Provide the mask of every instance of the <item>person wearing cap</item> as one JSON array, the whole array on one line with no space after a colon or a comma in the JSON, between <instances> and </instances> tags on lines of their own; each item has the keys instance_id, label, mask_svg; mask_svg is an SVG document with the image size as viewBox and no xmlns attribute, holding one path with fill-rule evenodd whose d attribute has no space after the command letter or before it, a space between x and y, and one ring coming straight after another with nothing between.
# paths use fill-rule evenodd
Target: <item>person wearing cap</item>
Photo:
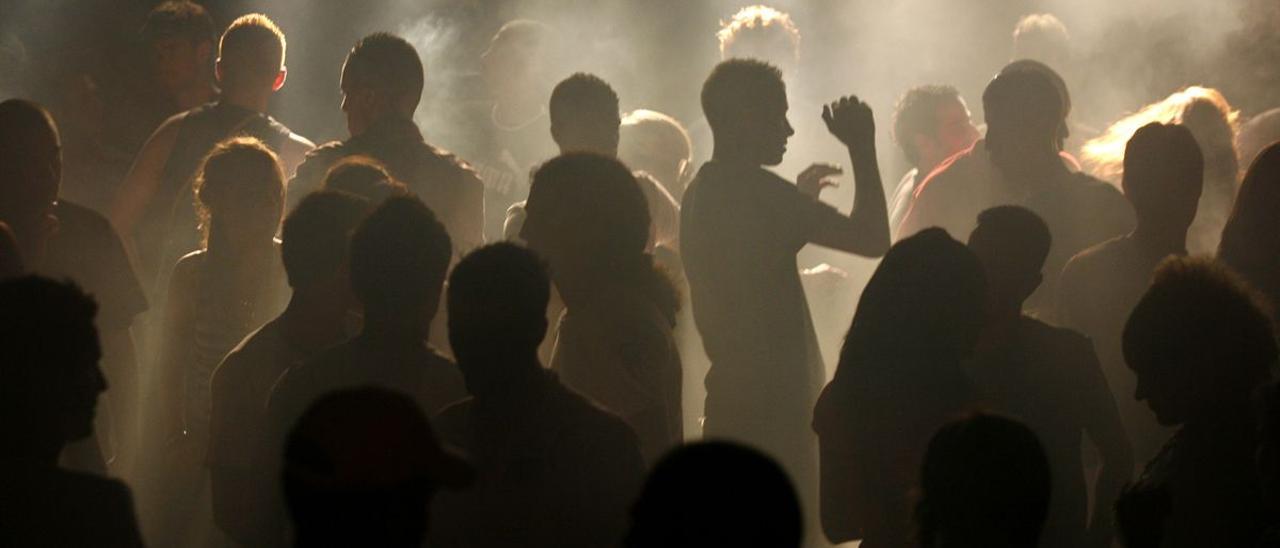
<instances>
[{"instance_id":1,"label":"person wearing cap","mask_svg":"<svg viewBox=\"0 0 1280 548\"><path fill-rule=\"evenodd\" d=\"M476 468L476 482L470 489L442 494L433 504L430 543L433 547L552 547L561 548L617 546L627 529L629 507L640 489L644 466L635 432L620 418L569 389L538 361L537 350L547 330L546 309L551 287L546 269L533 252L507 242L484 247L463 258L450 275L447 292L449 338L471 398L447 407L433 421L442 439L464 451Z\"/></svg>"},{"instance_id":2,"label":"person wearing cap","mask_svg":"<svg viewBox=\"0 0 1280 548\"><path fill-rule=\"evenodd\" d=\"M421 547L428 527L428 505L439 488L462 488L471 482L474 474L468 463L442 448L422 410L409 396L379 388L367 387L333 392L316 401L303 415L289 434L284 452L283 485L285 500L294 528L294 546L299 548L315 546L352 546Z\"/></svg>"}]
</instances>

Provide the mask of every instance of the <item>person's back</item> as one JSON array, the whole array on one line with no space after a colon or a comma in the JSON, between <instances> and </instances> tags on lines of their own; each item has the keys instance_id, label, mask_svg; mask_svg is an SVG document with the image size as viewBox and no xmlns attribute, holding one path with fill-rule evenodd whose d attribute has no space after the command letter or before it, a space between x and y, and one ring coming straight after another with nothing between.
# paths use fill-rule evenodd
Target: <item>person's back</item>
<instances>
[{"instance_id":1,"label":"person's back","mask_svg":"<svg viewBox=\"0 0 1280 548\"><path fill-rule=\"evenodd\" d=\"M265 114L268 99L285 81L285 38L279 28L265 15L251 14L239 18L230 25L219 42L218 73L225 92L219 100L176 115L157 128L134 162L113 204L111 216L117 227L134 240L144 279L161 291L171 265L187 253L199 248L199 222L190 192L192 182L201 163L215 145L230 137L245 135L261 140L281 157L286 173L291 173L301 160L302 154L315 146Z\"/></svg>"},{"instance_id":2,"label":"person's back","mask_svg":"<svg viewBox=\"0 0 1280 548\"><path fill-rule=\"evenodd\" d=\"M1257 158L1250 166L1237 195L1236 202L1223 232L1217 257L1243 277L1267 299L1273 311L1273 320L1278 318L1276 311L1280 311L1280 256L1280 240L1277 236L1277 206L1280 202L1280 176L1280 145L1273 143L1258 154Z\"/></svg>"},{"instance_id":3,"label":"person's back","mask_svg":"<svg viewBox=\"0 0 1280 548\"><path fill-rule=\"evenodd\" d=\"M1114 400L1090 341L1079 333L1051 326L1022 313L1023 300L1040 285L1042 265L1052 242L1047 225L1029 210L1014 206L1003 206L984 211L967 244L983 264L989 283L986 327L967 370L985 402L995 410L1023 420L1036 434L1045 448L1053 478L1051 507L1040 547L1068 547L1106 544L1110 535L1110 521L1102 511L1090 516L1089 508L1109 508L1120 486L1131 477L1133 460ZM1100 466L1096 488L1086 486L1083 445L1085 434L1098 450ZM1088 492L1096 493L1097 501L1091 507Z\"/></svg>"},{"instance_id":4,"label":"person's back","mask_svg":"<svg viewBox=\"0 0 1280 548\"><path fill-rule=\"evenodd\" d=\"M1131 230L1134 216L1122 196L1112 187L1087 175L1070 172L1060 156L1060 133L1065 113L1060 92L1055 88L1050 77L1032 70L1013 70L1000 73L988 86L983 98L988 126L987 137L943 164L917 188L915 202L896 232L900 238L931 226L938 226L953 234L969 234L980 211L1000 205L1022 205L1045 219L1055 239L1045 265L1046 281L1028 304L1029 309L1047 311L1062 266L1077 252Z\"/></svg>"},{"instance_id":5,"label":"person's back","mask_svg":"<svg viewBox=\"0 0 1280 548\"><path fill-rule=\"evenodd\" d=\"M624 421L569 389L538 363L537 348L546 330L545 310L549 296L549 280L545 268L533 253L510 244L497 244L475 251L460 262L450 277L448 298L450 338L472 397L449 407L434 419L442 439L466 451L477 470L477 481L469 490L441 495L433 508L432 545L480 547L521 545L535 547L583 547L616 545L625 533L627 509L639 489L643 465L636 436Z\"/></svg>"},{"instance_id":6,"label":"person's back","mask_svg":"<svg viewBox=\"0 0 1280 548\"><path fill-rule=\"evenodd\" d=\"M1269 380L1278 355L1271 322L1249 290L1227 269L1207 259L1169 258L1156 270L1152 284L1132 312L1123 331L1124 358L1139 380L1136 396L1147 403L1161 424L1179 429L1155 458L1148 462L1141 477L1117 505L1117 519L1130 546L1190 547L1195 546L1254 546L1270 521L1256 467L1258 428L1252 396Z\"/></svg>"},{"instance_id":7,"label":"person's back","mask_svg":"<svg viewBox=\"0 0 1280 548\"><path fill-rule=\"evenodd\" d=\"M0 283L0 306L7 312L0 320L0 433L7 446L0 460L0 544L7 546L85 546L142 547L129 489L117 480L65 470L58 467L58 456L65 443L90 436L98 396L107 386L97 363L101 355L93 320L97 305L76 286L37 277L20 277Z\"/></svg>"},{"instance_id":8,"label":"person's back","mask_svg":"<svg viewBox=\"0 0 1280 548\"><path fill-rule=\"evenodd\" d=\"M915 486L920 459L931 434L945 422L975 403L976 392L960 364L970 355L981 328L985 285L982 267L973 253L938 229L930 229L896 244L882 261L864 291L844 345L834 379L828 384L814 409L813 427L821 443L822 528L833 543L861 539L865 548L908 545L912 535L911 491Z\"/></svg>"},{"instance_id":9,"label":"person's back","mask_svg":"<svg viewBox=\"0 0 1280 548\"><path fill-rule=\"evenodd\" d=\"M1151 124L1136 132L1126 148L1123 187L1138 219L1136 231L1084 250L1071 259L1063 270L1057 294L1057 319L1064 325L1092 338L1139 461L1153 456L1171 432L1158 425L1153 414L1134 398L1135 379L1124 365L1121 349L1121 335L1126 319L1150 283L1151 274L1162 259L1170 255L1186 255L1187 232L1195 215L1204 168L1199 148L1189 131L1182 127Z\"/></svg>"},{"instance_id":10,"label":"person's back","mask_svg":"<svg viewBox=\"0 0 1280 548\"><path fill-rule=\"evenodd\" d=\"M343 158L354 155L369 156L384 164L390 174L405 185L435 211L448 230L458 252L464 252L483 243L484 191L483 185L472 169L453 155L426 142L412 118L424 85L422 64L413 46L401 38L385 33L375 33L359 41L348 55L342 71L343 107L347 114L347 124L351 137L344 141L326 144L309 153L289 186L298 198L306 192L319 189L330 167Z\"/></svg>"}]
</instances>

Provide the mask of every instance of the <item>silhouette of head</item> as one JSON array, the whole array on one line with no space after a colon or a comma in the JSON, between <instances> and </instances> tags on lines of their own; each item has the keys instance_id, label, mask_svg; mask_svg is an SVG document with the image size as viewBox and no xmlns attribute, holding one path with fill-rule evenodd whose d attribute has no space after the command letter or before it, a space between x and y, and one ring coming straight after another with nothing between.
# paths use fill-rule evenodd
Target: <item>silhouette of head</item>
<instances>
[{"instance_id":1,"label":"silhouette of head","mask_svg":"<svg viewBox=\"0 0 1280 548\"><path fill-rule=\"evenodd\" d=\"M623 545L627 548L691 548L707 546L729 546L749 548L778 548L799 547L803 536L801 512L797 495L787 475L776 462L754 449L728 442L710 441L683 446L670 452L652 470L632 510L632 526Z\"/></svg>"},{"instance_id":2,"label":"silhouette of head","mask_svg":"<svg viewBox=\"0 0 1280 548\"><path fill-rule=\"evenodd\" d=\"M607 156L616 156L618 151L620 118L618 96L607 82L592 74L576 73L560 82L552 91L549 109L552 136L562 153L573 152L590 152Z\"/></svg>"},{"instance_id":3,"label":"silhouette of head","mask_svg":"<svg viewBox=\"0 0 1280 548\"><path fill-rule=\"evenodd\" d=\"M64 443L85 438L91 434L98 395L106 389L106 381L98 365L101 354L94 321L97 306L94 300L70 282L59 282L36 276L26 276L0 282L0 355L0 434L7 442L6 452L55 461Z\"/></svg>"},{"instance_id":4,"label":"silhouette of head","mask_svg":"<svg viewBox=\"0 0 1280 548\"><path fill-rule=\"evenodd\" d=\"M283 213L285 194L285 178L275 153L258 139L251 137L233 137L218 144L203 161L194 185L198 214L207 245L214 241L237 248L270 240L277 233Z\"/></svg>"},{"instance_id":5,"label":"silhouette of head","mask_svg":"<svg viewBox=\"0 0 1280 548\"><path fill-rule=\"evenodd\" d=\"M1280 141L1280 108L1274 108L1250 118L1249 120L1241 124L1236 136L1236 142L1239 158L1239 166L1251 166L1262 150L1271 144Z\"/></svg>"},{"instance_id":6,"label":"silhouette of head","mask_svg":"<svg viewBox=\"0 0 1280 548\"><path fill-rule=\"evenodd\" d=\"M471 482L473 473L468 465L442 448L422 410L406 395L379 388L367 387L336 391L317 400L294 425L287 438L283 471L285 501L295 528L296 546L370 545L396 547L420 547L428 528L427 518L430 500L440 487L459 488Z\"/></svg>"},{"instance_id":7,"label":"silhouette of head","mask_svg":"<svg viewBox=\"0 0 1280 548\"><path fill-rule=\"evenodd\" d=\"M717 35L722 60L738 59L761 59L777 67L788 77L794 75L798 66L801 35L789 14L768 6L760 4L743 7L726 22L722 22Z\"/></svg>"},{"instance_id":8,"label":"silhouette of head","mask_svg":"<svg viewBox=\"0 0 1280 548\"><path fill-rule=\"evenodd\" d=\"M889 250L869 281L861 297L841 354L840 364L868 370L880 367L872 365L887 359L900 360L905 363L924 362L916 365L929 365L962 359L971 353L982 326L986 284L982 266L973 252L952 238L943 229L932 228L900 241ZM916 374L905 370L897 371L904 376Z\"/></svg>"},{"instance_id":9,"label":"silhouette of head","mask_svg":"<svg viewBox=\"0 0 1280 548\"><path fill-rule=\"evenodd\" d=\"M348 302L353 299L346 299L351 293L349 278L348 252L351 234L370 209L370 203L361 197L337 191L319 191L306 196L283 222L281 251L283 264L290 286L295 290L295 295L313 293L341 296Z\"/></svg>"},{"instance_id":10,"label":"silhouette of head","mask_svg":"<svg viewBox=\"0 0 1280 548\"><path fill-rule=\"evenodd\" d=\"M546 97L545 92L551 84L547 75L549 68L558 55L559 37L556 31L548 25L536 21L520 19L507 22L495 33L487 49L481 56L481 75L490 93L499 101L526 94L538 97Z\"/></svg>"},{"instance_id":11,"label":"silhouette of head","mask_svg":"<svg viewBox=\"0 0 1280 548\"><path fill-rule=\"evenodd\" d=\"M970 147L981 136L972 122L968 108L956 89L950 86L926 85L910 89L898 100L893 119L893 136L911 165L924 171L917 176L923 178L934 167L947 158Z\"/></svg>"},{"instance_id":12,"label":"silhouette of head","mask_svg":"<svg viewBox=\"0 0 1280 548\"><path fill-rule=\"evenodd\" d=\"M372 157L361 155L351 155L335 163L325 175L324 189L344 192L365 198L371 203L376 205L393 196L404 196L410 193L407 186L393 178L382 163Z\"/></svg>"},{"instance_id":13,"label":"silhouette of head","mask_svg":"<svg viewBox=\"0 0 1280 548\"><path fill-rule=\"evenodd\" d=\"M1136 131L1126 146L1122 187L1135 212L1140 224L1146 228L1185 234L1195 217L1203 185L1204 175L1204 161L1199 147L1191 133L1185 126L1161 124L1153 121Z\"/></svg>"},{"instance_id":14,"label":"silhouette of head","mask_svg":"<svg viewBox=\"0 0 1280 548\"><path fill-rule=\"evenodd\" d=\"M220 40L216 71L219 83L227 90L257 91L262 89L279 90L284 84L286 76L286 41L282 30L266 15L256 13L242 16L233 21L223 34Z\"/></svg>"},{"instance_id":15,"label":"silhouette of head","mask_svg":"<svg viewBox=\"0 0 1280 548\"><path fill-rule=\"evenodd\" d=\"M1070 38L1067 28L1055 15L1047 13L1026 15L1018 21L1013 32L1013 59L1030 59L1061 68L1066 66L1070 59Z\"/></svg>"},{"instance_id":16,"label":"silhouette of head","mask_svg":"<svg viewBox=\"0 0 1280 548\"><path fill-rule=\"evenodd\" d=\"M703 85L701 96L702 108L714 137L717 154L732 152L734 156L755 164L770 166L781 164L788 138L795 133L787 118L788 105L786 91L781 72L771 65L754 59L732 59L718 64Z\"/></svg>"},{"instance_id":17,"label":"silhouette of head","mask_svg":"<svg viewBox=\"0 0 1280 548\"><path fill-rule=\"evenodd\" d=\"M988 85L983 96L985 115L988 126L986 144L992 163L1008 177L1018 181L1036 176L1036 169L1050 162L1059 162L1058 157L1065 117L1063 98L1050 77L1039 71L1031 70L1015 70L999 73Z\"/></svg>"},{"instance_id":18,"label":"silhouette of head","mask_svg":"<svg viewBox=\"0 0 1280 548\"><path fill-rule=\"evenodd\" d=\"M1045 451L1034 433L1026 426L1014 420L992 415L979 414L944 425L930 440L921 470L920 498L916 509L921 547L994 548L1031 548L1037 546L1047 516L1050 494L1050 472Z\"/></svg>"},{"instance_id":19,"label":"silhouette of head","mask_svg":"<svg viewBox=\"0 0 1280 548\"><path fill-rule=\"evenodd\" d=\"M652 110L638 109L629 113L622 118L618 156L627 165L636 170L643 171L655 177L677 200L681 198L690 175L693 154L692 141L685 127L673 117Z\"/></svg>"},{"instance_id":20,"label":"silhouette of head","mask_svg":"<svg viewBox=\"0 0 1280 548\"><path fill-rule=\"evenodd\" d=\"M0 221L6 222L13 231L27 260L35 264L42 254L44 239L53 232L56 222L52 215L54 204L58 196L62 169L61 142L57 128L51 116L42 106L30 101L19 99L11 99L0 103Z\"/></svg>"},{"instance_id":21,"label":"silhouette of head","mask_svg":"<svg viewBox=\"0 0 1280 548\"><path fill-rule=\"evenodd\" d=\"M1238 270L1268 272L1280 261L1280 216L1275 213L1280 210L1280 143L1273 143L1260 153L1247 172L1238 191L1233 209L1224 229L1219 251L1220 258Z\"/></svg>"},{"instance_id":22,"label":"silhouette of head","mask_svg":"<svg viewBox=\"0 0 1280 548\"><path fill-rule=\"evenodd\" d=\"M353 136L363 134L370 126L387 117L411 119L419 103L424 85L424 68L416 50L409 42L398 36L379 31L363 38L349 52L342 68L341 89L343 94L342 109L345 113L349 133Z\"/></svg>"},{"instance_id":23,"label":"silhouette of head","mask_svg":"<svg viewBox=\"0 0 1280 548\"><path fill-rule=\"evenodd\" d=\"M579 277L588 272L606 272L612 267L629 265L644 254L648 242L650 221L647 203L632 173L616 159L588 153L572 153L559 156L545 163L534 173L527 203L527 219L520 236L532 249L549 262L553 276L562 287L568 276Z\"/></svg>"},{"instance_id":24,"label":"silhouette of head","mask_svg":"<svg viewBox=\"0 0 1280 548\"><path fill-rule=\"evenodd\" d=\"M1019 307L1039 286L1043 279L1042 269L1052 243L1050 231L1046 223L1035 212L1019 206L1000 206L983 211L978 218L978 224L969 237L968 247L977 257L984 267L990 298L989 306L996 310L1011 306Z\"/></svg>"},{"instance_id":25,"label":"silhouette of head","mask_svg":"<svg viewBox=\"0 0 1280 548\"><path fill-rule=\"evenodd\" d=\"M482 399L503 392L502 387L525 378L530 371L521 369L537 369L537 350L547 331L546 309L549 300L550 284L546 268L540 259L531 251L510 243L499 243L485 246L469 253L454 268L449 278L447 305L450 343L470 393Z\"/></svg>"},{"instance_id":26,"label":"silhouette of head","mask_svg":"<svg viewBox=\"0 0 1280 548\"><path fill-rule=\"evenodd\" d=\"M1136 400L1145 400L1162 425L1211 422L1246 405L1252 392L1267 379L1277 356L1277 350L1270 320L1245 287L1224 267L1208 259L1170 257L1156 270L1152 284L1131 313L1123 331L1123 349L1125 360L1137 376Z\"/></svg>"},{"instance_id":27,"label":"silhouette of head","mask_svg":"<svg viewBox=\"0 0 1280 548\"><path fill-rule=\"evenodd\" d=\"M142 35L149 48L151 63L157 83L168 93L173 94L200 84L207 80L217 38L213 20L203 6L188 0L169 0L158 5L151 10L142 29Z\"/></svg>"},{"instance_id":28,"label":"silhouette of head","mask_svg":"<svg viewBox=\"0 0 1280 548\"><path fill-rule=\"evenodd\" d=\"M351 239L350 262L352 287L365 310L366 328L370 327L370 320L404 319L414 322L425 331L437 310L441 291L452 254L451 240L445 228L430 209L415 196L391 197L377 207L357 228Z\"/></svg>"}]
</instances>

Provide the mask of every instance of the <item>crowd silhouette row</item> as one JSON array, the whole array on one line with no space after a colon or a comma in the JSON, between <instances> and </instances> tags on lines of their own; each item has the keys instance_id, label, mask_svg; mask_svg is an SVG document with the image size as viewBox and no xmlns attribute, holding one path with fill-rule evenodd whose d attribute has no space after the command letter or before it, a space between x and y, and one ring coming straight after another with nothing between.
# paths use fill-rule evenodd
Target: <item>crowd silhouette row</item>
<instances>
[{"instance_id":1,"label":"crowd silhouette row","mask_svg":"<svg viewBox=\"0 0 1280 548\"><path fill-rule=\"evenodd\" d=\"M702 120L682 123L656 111L620 112L618 91L592 73L570 74L535 104L495 101L489 126L496 158L463 159L425 140L413 118L424 89L424 67L413 44L388 32L368 35L353 46L339 72L349 139L317 146L266 114L269 99L286 81L284 33L264 14L239 16L217 39L204 8L182 0L158 5L144 28L183 108L153 130L102 212L62 198L62 140L51 111L25 98L0 101L0 440L0 546L143 546L272 546L800 547L859 540L864 548L1280 546L1280 386L1276 383L1280 258L1280 130L1259 122L1247 137L1217 90L1189 87L1086 139L1072 131L1068 82L1042 60L1016 59L991 79L981 98L986 126L981 132L956 88L928 84L903 93L891 130L913 169L895 186L882 182L873 110L855 95L840 97L810 111L789 107L787 68L762 60L796 31L785 14L763 6L746 7L721 33L723 59L701 85ZM833 373L828 375L797 254L809 244L878 261L858 300ZM780 175L794 121L821 125L849 160L853 203L834 207L821 199L845 169L815 162L792 181ZM483 57L493 81L539 53L553 29L521 19L502 26ZM703 412L686 409L687 365L709 359ZM1039 14L1018 27L1025 40L1055 36L1061 23ZM710 134L710 160L693 167L698 130ZM189 69L213 57L212 76Z\"/></svg>"}]
</instances>

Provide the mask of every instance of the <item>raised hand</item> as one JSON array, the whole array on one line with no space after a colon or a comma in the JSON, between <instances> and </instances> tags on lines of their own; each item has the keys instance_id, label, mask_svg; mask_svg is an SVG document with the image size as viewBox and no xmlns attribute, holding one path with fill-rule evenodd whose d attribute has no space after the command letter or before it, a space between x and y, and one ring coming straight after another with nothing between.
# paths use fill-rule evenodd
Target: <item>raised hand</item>
<instances>
[{"instance_id":1,"label":"raised hand","mask_svg":"<svg viewBox=\"0 0 1280 548\"><path fill-rule=\"evenodd\" d=\"M843 170L840 166L826 163L814 163L802 171L797 178L797 186L800 192L816 199L825 188L839 186L839 183L831 179L832 176L842 175Z\"/></svg>"},{"instance_id":2,"label":"raised hand","mask_svg":"<svg viewBox=\"0 0 1280 548\"><path fill-rule=\"evenodd\" d=\"M875 137L875 126L873 114L869 106L854 96L846 96L824 106L822 116L830 133L852 150L859 151L873 150Z\"/></svg>"}]
</instances>

